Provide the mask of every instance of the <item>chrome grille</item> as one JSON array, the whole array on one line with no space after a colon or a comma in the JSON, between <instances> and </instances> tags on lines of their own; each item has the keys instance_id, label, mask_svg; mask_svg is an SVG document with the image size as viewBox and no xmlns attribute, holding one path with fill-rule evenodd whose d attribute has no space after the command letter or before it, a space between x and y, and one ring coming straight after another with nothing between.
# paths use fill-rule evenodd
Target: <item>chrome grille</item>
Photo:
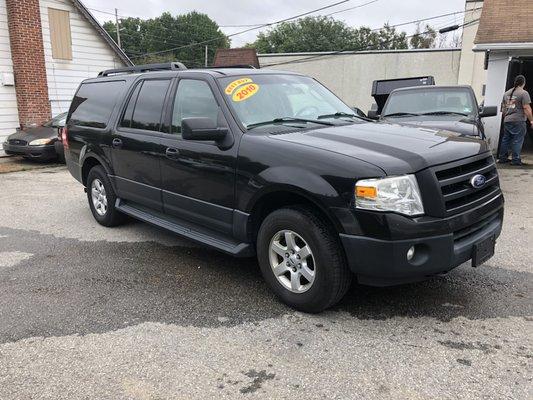
<instances>
[{"instance_id":1,"label":"chrome grille","mask_svg":"<svg viewBox=\"0 0 533 400\"><path fill-rule=\"evenodd\" d=\"M491 155L486 155L456 162L435 168L434 170L441 192L444 204L445 211L447 215L458 213L474 207L496 196L500 191L498 175L494 159ZM475 188L470 182L473 177L478 174L485 176L485 184L479 188Z\"/></svg>"}]
</instances>

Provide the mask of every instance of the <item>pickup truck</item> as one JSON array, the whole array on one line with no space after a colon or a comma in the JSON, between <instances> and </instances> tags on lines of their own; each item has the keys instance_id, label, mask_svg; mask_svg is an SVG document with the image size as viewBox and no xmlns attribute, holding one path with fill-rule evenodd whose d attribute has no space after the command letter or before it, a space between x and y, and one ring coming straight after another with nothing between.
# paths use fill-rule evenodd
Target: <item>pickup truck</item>
<instances>
[{"instance_id":1,"label":"pickup truck","mask_svg":"<svg viewBox=\"0 0 533 400\"><path fill-rule=\"evenodd\" d=\"M391 123L377 123L355 115L352 109L316 80L297 73L241 68L188 69L177 63L129 67L105 71L81 83L70 107L65 128L61 131L68 170L84 186L91 212L98 223L109 227L121 224L128 215L237 257L257 257L263 276L276 295L289 306L307 312L320 312L341 300L354 279L361 284L384 286L421 280L448 272L469 259L476 267L494 255L495 242L502 228L504 202L493 157L485 142L439 130L430 131Z\"/></svg>"}]
</instances>

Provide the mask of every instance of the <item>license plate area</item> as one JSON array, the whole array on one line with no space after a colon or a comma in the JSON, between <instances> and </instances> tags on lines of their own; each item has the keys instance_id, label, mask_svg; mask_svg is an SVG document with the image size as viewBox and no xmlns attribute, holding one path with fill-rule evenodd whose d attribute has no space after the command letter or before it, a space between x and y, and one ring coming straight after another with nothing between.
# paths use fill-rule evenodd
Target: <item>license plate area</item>
<instances>
[{"instance_id":1,"label":"license plate area","mask_svg":"<svg viewBox=\"0 0 533 400\"><path fill-rule=\"evenodd\" d=\"M495 249L495 236L493 235L474 244L473 248L472 261L472 267L478 267L489 259L494 255Z\"/></svg>"}]
</instances>

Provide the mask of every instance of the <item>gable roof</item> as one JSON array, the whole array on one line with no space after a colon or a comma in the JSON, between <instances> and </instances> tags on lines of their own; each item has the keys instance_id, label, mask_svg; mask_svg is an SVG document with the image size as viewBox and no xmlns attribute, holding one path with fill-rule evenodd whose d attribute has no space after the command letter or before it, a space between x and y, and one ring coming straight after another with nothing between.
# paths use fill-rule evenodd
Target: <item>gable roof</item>
<instances>
[{"instance_id":1,"label":"gable roof","mask_svg":"<svg viewBox=\"0 0 533 400\"><path fill-rule=\"evenodd\" d=\"M231 49L217 49L215 55L213 63L213 67L224 67L242 65L250 65L256 68L260 67L256 51L254 48L235 48Z\"/></svg>"},{"instance_id":2,"label":"gable roof","mask_svg":"<svg viewBox=\"0 0 533 400\"><path fill-rule=\"evenodd\" d=\"M479 44L506 43L533 43L533 8L531 0L484 0L483 7L479 25L474 43Z\"/></svg>"},{"instance_id":3,"label":"gable roof","mask_svg":"<svg viewBox=\"0 0 533 400\"><path fill-rule=\"evenodd\" d=\"M71 0L73 4L97 31L108 44L114 51L121 60L127 65L133 65L133 63L125 53L115 42L107 32L94 17L87 8L83 5L81 1L77 0Z\"/></svg>"}]
</instances>

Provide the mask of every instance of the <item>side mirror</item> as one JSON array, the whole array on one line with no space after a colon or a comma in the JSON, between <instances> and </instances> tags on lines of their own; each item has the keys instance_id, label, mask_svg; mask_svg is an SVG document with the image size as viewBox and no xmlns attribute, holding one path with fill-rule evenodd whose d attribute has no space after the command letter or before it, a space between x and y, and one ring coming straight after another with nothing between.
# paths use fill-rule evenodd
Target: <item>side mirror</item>
<instances>
[{"instance_id":1,"label":"side mirror","mask_svg":"<svg viewBox=\"0 0 533 400\"><path fill-rule=\"evenodd\" d=\"M371 119L379 119L380 115L377 110L369 110L367 113L367 117Z\"/></svg>"},{"instance_id":2,"label":"side mirror","mask_svg":"<svg viewBox=\"0 0 533 400\"><path fill-rule=\"evenodd\" d=\"M496 116L497 114L497 107L495 106L484 106L480 111L479 113L479 117L482 118Z\"/></svg>"},{"instance_id":3,"label":"side mirror","mask_svg":"<svg viewBox=\"0 0 533 400\"><path fill-rule=\"evenodd\" d=\"M182 120L182 138L186 140L209 141L219 141L225 138L228 133L228 128L219 127L216 122L209 118L201 117L196 117L194 118L186 118Z\"/></svg>"}]
</instances>

